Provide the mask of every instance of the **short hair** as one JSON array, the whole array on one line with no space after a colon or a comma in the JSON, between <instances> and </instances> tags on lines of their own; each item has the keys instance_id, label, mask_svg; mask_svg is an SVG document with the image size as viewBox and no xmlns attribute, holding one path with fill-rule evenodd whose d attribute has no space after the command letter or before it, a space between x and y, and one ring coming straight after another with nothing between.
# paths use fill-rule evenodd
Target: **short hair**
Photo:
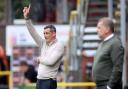
<instances>
[{"instance_id":1,"label":"short hair","mask_svg":"<svg viewBox=\"0 0 128 89\"><path fill-rule=\"evenodd\" d=\"M28 66L28 63L25 61L21 61L20 64L20 66Z\"/></svg>"},{"instance_id":2,"label":"short hair","mask_svg":"<svg viewBox=\"0 0 128 89\"><path fill-rule=\"evenodd\" d=\"M114 33L114 24L113 20L108 17L104 17L100 19L99 18L99 22L103 22L103 23L107 28L108 26L113 33Z\"/></svg>"},{"instance_id":3,"label":"short hair","mask_svg":"<svg viewBox=\"0 0 128 89\"><path fill-rule=\"evenodd\" d=\"M45 29L50 28L51 33L52 32L55 32L56 34L56 29L54 25L48 25L43 28Z\"/></svg>"}]
</instances>

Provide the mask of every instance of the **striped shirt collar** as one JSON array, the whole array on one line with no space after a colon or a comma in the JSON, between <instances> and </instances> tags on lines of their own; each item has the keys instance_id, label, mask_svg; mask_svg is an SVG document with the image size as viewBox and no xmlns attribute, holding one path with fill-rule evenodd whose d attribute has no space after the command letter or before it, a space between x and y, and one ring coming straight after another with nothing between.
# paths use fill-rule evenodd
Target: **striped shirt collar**
<instances>
[{"instance_id":1,"label":"striped shirt collar","mask_svg":"<svg viewBox=\"0 0 128 89\"><path fill-rule=\"evenodd\" d=\"M105 38L104 41L106 41L110 39L114 36L113 32L112 34Z\"/></svg>"}]
</instances>

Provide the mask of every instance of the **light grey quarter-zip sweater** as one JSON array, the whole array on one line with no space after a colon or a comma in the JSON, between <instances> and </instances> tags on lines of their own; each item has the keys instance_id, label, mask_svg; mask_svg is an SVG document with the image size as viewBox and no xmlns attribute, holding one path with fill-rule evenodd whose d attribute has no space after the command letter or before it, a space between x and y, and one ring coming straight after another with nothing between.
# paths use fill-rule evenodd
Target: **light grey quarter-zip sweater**
<instances>
[{"instance_id":1,"label":"light grey quarter-zip sweater","mask_svg":"<svg viewBox=\"0 0 128 89\"><path fill-rule=\"evenodd\" d=\"M38 36L40 35L36 32L35 28L34 28L32 23L31 20L26 20L26 24L29 32L33 38L40 49L41 51L40 56L38 58L40 62L39 65L38 69L38 73L37 78L40 79L46 79L53 78L55 79L57 75L58 69L60 65L62 57L63 57L64 51L64 45L60 42L56 40L53 42L52 42L48 45L44 39L43 40L41 36Z\"/></svg>"}]
</instances>

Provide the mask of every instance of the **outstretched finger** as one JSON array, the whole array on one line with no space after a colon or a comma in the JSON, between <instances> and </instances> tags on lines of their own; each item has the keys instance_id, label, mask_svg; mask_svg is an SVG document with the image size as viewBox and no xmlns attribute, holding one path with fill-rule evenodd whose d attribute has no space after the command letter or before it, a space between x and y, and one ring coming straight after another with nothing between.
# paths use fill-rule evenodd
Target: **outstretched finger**
<instances>
[{"instance_id":1,"label":"outstretched finger","mask_svg":"<svg viewBox=\"0 0 128 89\"><path fill-rule=\"evenodd\" d=\"M24 9L27 9L27 7L24 7Z\"/></svg>"},{"instance_id":2,"label":"outstretched finger","mask_svg":"<svg viewBox=\"0 0 128 89\"><path fill-rule=\"evenodd\" d=\"M28 10L30 10L31 4L29 4Z\"/></svg>"}]
</instances>

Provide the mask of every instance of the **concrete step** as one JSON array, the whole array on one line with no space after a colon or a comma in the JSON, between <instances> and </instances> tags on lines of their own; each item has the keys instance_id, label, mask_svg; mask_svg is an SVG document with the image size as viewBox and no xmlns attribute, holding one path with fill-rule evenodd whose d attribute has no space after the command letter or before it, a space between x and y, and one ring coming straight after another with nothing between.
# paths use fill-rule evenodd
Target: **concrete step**
<instances>
[{"instance_id":1,"label":"concrete step","mask_svg":"<svg viewBox=\"0 0 128 89\"><path fill-rule=\"evenodd\" d=\"M92 27L90 26L94 27L95 26L96 28L97 24L97 20L96 22L90 21L92 22L88 21L87 20L86 27Z\"/></svg>"},{"instance_id":2,"label":"concrete step","mask_svg":"<svg viewBox=\"0 0 128 89\"><path fill-rule=\"evenodd\" d=\"M83 43L93 42L97 42L100 43L102 41L98 39L99 40L95 40L93 39L91 40L83 40Z\"/></svg>"},{"instance_id":3,"label":"concrete step","mask_svg":"<svg viewBox=\"0 0 128 89\"><path fill-rule=\"evenodd\" d=\"M89 33L96 32L96 27L87 27L84 29L84 33Z\"/></svg>"},{"instance_id":4,"label":"concrete step","mask_svg":"<svg viewBox=\"0 0 128 89\"><path fill-rule=\"evenodd\" d=\"M97 21L99 20L99 19L103 17L104 16L98 16L96 17L91 17L86 19L89 21L94 21L92 20Z\"/></svg>"},{"instance_id":5,"label":"concrete step","mask_svg":"<svg viewBox=\"0 0 128 89\"><path fill-rule=\"evenodd\" d=\"M98 42L84 42L82 47L85 48L97 48L99 44Z\"/></svg>"},{"instance_id":6,"label":"concrete step","mask_svg":"<svg viewBox=\"0 0 128 89\"><path fill-rule=\"evenodd\" d=\"M102 13L98 12L94 12L96 13L88 13L88 17L91 16L89 17L97 16L95 17L100 16L104 16L102 17L108 16L108 13L106 12L104 13L100 12Z\"/></svg>"},{"instance_id":7,"label":"concrete step","mask_svg":"<svg viewBox=\"0 0 128 89\"><path fill-rule=\"evenodd\" d=\"M99 9L94 8L90 8L92 9L89 9L88 13L97 13L95 12L100 13L104 13L108 12L108 10L104 8L99 8L101 9L97 8Z\"/></svg>"},{"instance_id":8,"label":"concrete step","mask_svg":"<svg viewBox=\"0 0 128 89\"><path fill-rule=\"evenodd\" d=\"M93 57L95 55L96 51L96 49L89 50L85 49L83 49L83 55L85 55L87 57Z\"/></svg>"},{"instance_id":9,"label":"concrete step","mask_svg":"<svg viewBox=\"0 0 128 89\"><path fill-rule=\"evenodd\" d=\"M97 34L95 35L85 35L81 38L84 40L100 40L100 39Z\"/></svg>"},{"instance_id":10,"label":"concrete step","mask_svg":"<svg viewBox=\"0 0 128 89\"><path fill-rule=\"evenodd\" d=\"M93 7L97 8L101 8L102 7L103 8L108 6L107 2L90 2L89 4L89 8L93 8L91 7L95 8Z\"/></svg>"}]
</instances>

